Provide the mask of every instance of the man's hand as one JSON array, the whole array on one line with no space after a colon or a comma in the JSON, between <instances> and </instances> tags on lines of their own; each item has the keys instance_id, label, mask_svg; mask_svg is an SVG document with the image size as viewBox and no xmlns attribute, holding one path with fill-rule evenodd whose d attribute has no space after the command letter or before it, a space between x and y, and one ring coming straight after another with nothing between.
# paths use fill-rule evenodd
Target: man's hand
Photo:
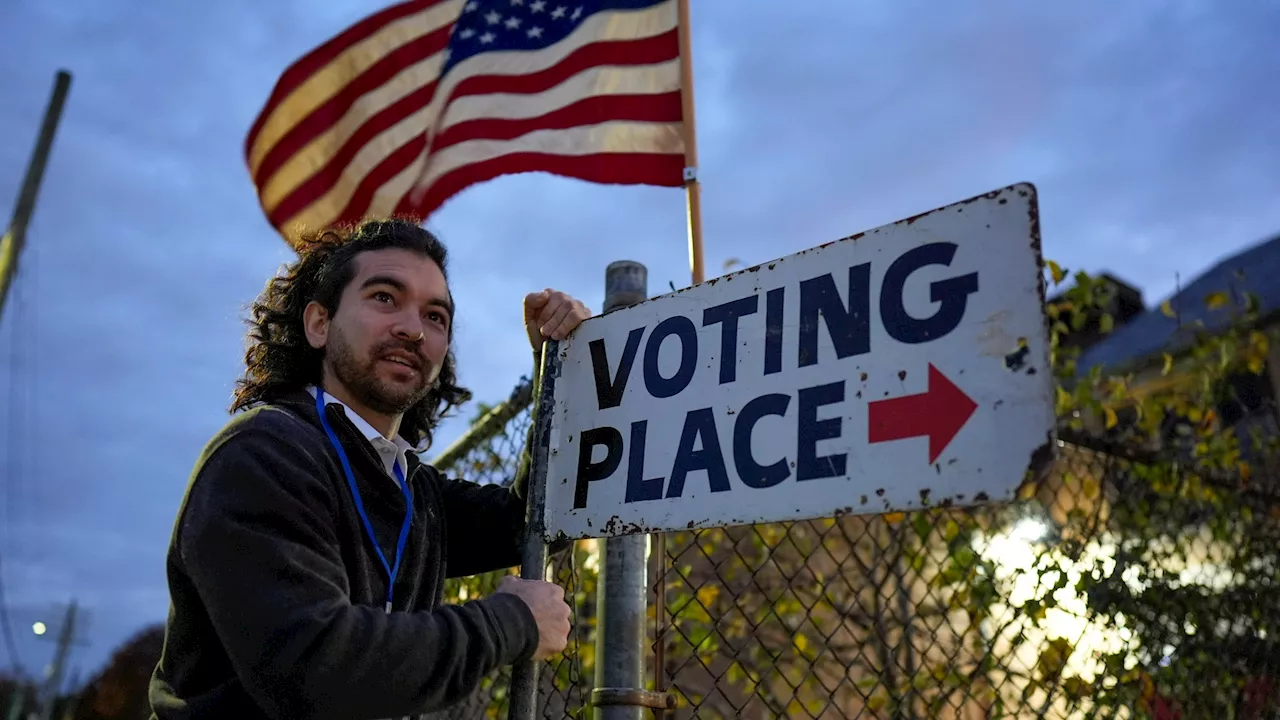
<instances>
[{"instance_id":1,"label":"man's hand","mask_svg":"<svg viewBox=\"0 0 1280 720\"><path fill-rule=\"evenodd\" d=\"M560 291L546 289L540 292L527 295L524 301L524 315L526 328L530 343L535 351L540 349L544 340L549 339L562 340L569 336L584 320L591 316L590 310L581 302Z\"/></svg>"},{"instance_id":2,"label":"man's hand","mask_svg":"<svg viewBox=\"0 0 1280 720\"><path fill-rule=\"evenodd\" d=\"M537 580L528 580L513 576L505 576L499 583L496 593L512 594L522 599L531 610L537 624L539 636L538 646L534 656L537 661L545 660L565 650L570 629L570 609L564 598L564 590L555 584Z\"/></svg>"}]
</instances>

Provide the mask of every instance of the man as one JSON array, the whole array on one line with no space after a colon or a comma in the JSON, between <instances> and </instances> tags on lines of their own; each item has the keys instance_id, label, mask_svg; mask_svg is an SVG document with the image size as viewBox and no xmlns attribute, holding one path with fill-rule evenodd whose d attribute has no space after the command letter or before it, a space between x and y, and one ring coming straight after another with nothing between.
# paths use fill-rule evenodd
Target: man
<instances>
[{"instance_id":1,"label":"man","mask_svg":"<svg viewBox=\"0 0 1280 720\"><path fill-rule=\"evenodd\" d=\"M444 579L519 565L525 514L523 471L510 489L448 479L417 459L443 414L470 397L457 383L452 345L455 306L446 280L446 250L432 234L409 222L369 221L350 232L329 232L303 243L297 260L271 281L252 309L245 375L237 385L231 422L213 438L197 462L175 524L166 562L171 599L164 650L149 688L154 719L397 718L442 708L474 691L482 677L502 665L549 657L565 649L570 614L561 589L551 583L508 577L493 596L458 606L440 605ZM525 322L536 359L544 338L564 339L590 314L580 301L547 289L524 298Z\"/></svg>"}]
</instances>

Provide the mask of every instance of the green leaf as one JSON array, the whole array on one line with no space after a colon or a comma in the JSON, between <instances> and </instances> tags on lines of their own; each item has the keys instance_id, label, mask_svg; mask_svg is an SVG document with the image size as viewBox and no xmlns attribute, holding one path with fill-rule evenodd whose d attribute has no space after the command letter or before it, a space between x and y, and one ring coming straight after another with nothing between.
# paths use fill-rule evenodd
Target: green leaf
<instances>
[{"instance_id":1,"label":"green leaf","mask_svg":"<svg viewBox=\"0 0 1280 720\"><path fill-rule=\"evenodd\" d=\"M1050 641L1043 646L1036 665L1036 670L1040 679L1051 680L1057 677L1062 671L1074 648L1069 641L1061 638L1057 638Z\"/></svg>"},{"instance_id":2,"label":"green leaf","mask_svg":"<svg viewBox=\"0 0 1280 720\"><path fill-rule=\"evenodd\" d=\"M912 521L913 527L917 536L923 541L927 541L932 531L933 526L925 512L918 512L913 515Z\"/></svg>"},{"instance_id":3,"label":"green leaf","mask_svg":"<svg viewBox=\"0 0 1280 720\"><path fill-rule=\"evenodd\" d=\"M1071 314L1071 328L1075 331L1079 331L1083 329L1088 319L1088 315L1083 308L1075 308Z\"/></svg>"},{"instance_id":4,"label":"green leaf","mask_svg":"<svg viewBox=\"0 0 1280 720\"><path fill-rule=\"evenodd\" d=\"M1261 302L1257 294L1249 292L1245 294L1245 312L1251 314L1256 313L1260 310Z\"/></svg>"}]
</instances>

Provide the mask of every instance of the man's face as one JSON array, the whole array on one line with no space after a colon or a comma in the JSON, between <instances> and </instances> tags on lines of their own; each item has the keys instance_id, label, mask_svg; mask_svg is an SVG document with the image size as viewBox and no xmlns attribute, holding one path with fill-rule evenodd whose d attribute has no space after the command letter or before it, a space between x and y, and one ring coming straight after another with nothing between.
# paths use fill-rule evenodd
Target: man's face
<instances>
[{"instance_id":1,"label":"man's face","mask_svg":"<svg viewBox=\"0 0 1280 720\"><path fill-rule=\"evenodd\" d=\"M437 263L425 256L408 250L388 249L362 253L355 258L355 275L343 291L337 313L327 325L323 340L327 375L341 383L357 402L380 414L398 415L428 395L448 351L452 307L445 278Z\"/></svg>"}]
</instances>

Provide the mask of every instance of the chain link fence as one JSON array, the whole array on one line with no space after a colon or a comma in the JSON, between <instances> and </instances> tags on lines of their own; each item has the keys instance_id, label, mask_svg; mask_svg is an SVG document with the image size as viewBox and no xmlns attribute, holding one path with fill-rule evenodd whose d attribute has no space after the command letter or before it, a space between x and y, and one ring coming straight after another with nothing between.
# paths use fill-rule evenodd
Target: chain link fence
<instances>
[{"instance_id":1,"label":"chain link fence","mask_svg":"<svg viewBox=\"0 0 1280 720\"><path fill-rule=\"evenodd\" d=\"M552 557L546 578L565 588L573 613L571 620L573 631L568 648L564 654L545 663L540 672L539 706L546 718L578 717L591 691L591 672L594 649L595 606L595 585L598 563L594 541L578 541L571 549ZM531 423L532 382L524 377L505 401L495 407L479 407L478 416L467 433L432 461L441 472L474 482L507 485L514 481ZM433 720L470 720L478 718L507 719L510 667L485 679L477 693L452 708L432 715ZM509 571L447 581L444 602L462 602L490 594L505 574L518 574L518 567Z\"/></svg>"},{"instance_id":2,"label":"chain link fence","mask_svg":"<svg viewBox=\"0 0 1280 720\"><path fill-rule=\"evenodd\" d=\"M1280 718L1280 477L1275 402L1252 399L1241 412L1187 410L1163 426L1166 439L1158 453L1124 440L1125 420L1108 411L1101 431L1082 430L1078 421L1063 422L1053 462L1023 486L1015 503L971 509L938 508L915 512L670 533L653 542L649 689L668 690L679 699L674 718L985 718L1115 718L1261 720ZM587 539L554 560L548 576L565 587L575 613L569 651L542 669L540 703L543 718L583 717L593 680L598 544ZM474 481L508 483L514 477L529 423L530 387L523 381L506 403L484 412L471 433L436 460L442 470ZM475 697L439 718L506 718L506 672L492 677ZM499 575L451 582L448 601L462 601L489 592Z\"/></svg>"},{"instance_id":3,"label":"chain link fence","mask_svg":"<svg viewBox=\"0 0 1280 720\"><path fill-rule=\"evenodd\" d=\"M1280 503L1271 492L1239 492L1239 478L1217 477L1219 493L1191 469L1121 456L1063 441L1055 466L1016 503L1000 508L931 511L681 533L668 537L667 606L663 675L690 716L724 718L1274 718L1280 714L1276 682L1280 679L1279 602Z\"/></svg>"}]
</instances>

